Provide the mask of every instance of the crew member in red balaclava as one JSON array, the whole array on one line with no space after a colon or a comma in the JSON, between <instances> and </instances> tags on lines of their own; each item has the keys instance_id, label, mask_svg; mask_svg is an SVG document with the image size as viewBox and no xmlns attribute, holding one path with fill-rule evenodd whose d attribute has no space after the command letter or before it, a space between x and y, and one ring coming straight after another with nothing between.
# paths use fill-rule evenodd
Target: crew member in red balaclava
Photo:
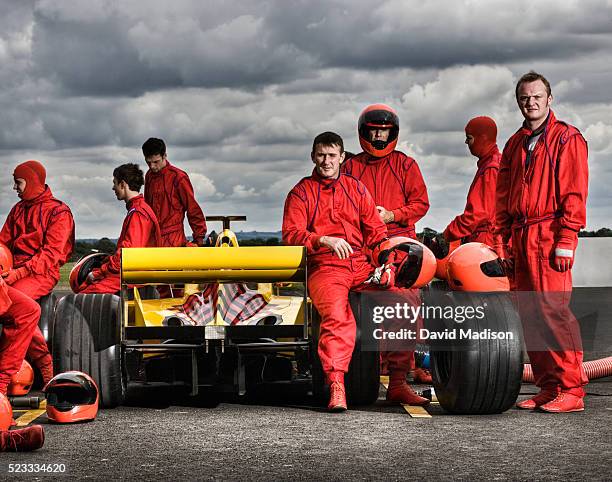
<instances>
[{"instance_id":1,"label":"crew member in red balaclava","mask_svg":"<svg viewBox=\"0 0 612 482\"><path fill-rule=\"evenodd\" d=\"M541 389L537 395L516 405L523 409L539 409L548 412L570 412L584 410L584 386L588 381L582 366L583 355L579 324L568 306L572 291L572 267L580 229L585 227L588 186L587 143L577 128L557 119L550 107L553 99L549 82L540 74L530 71L519 79L515 92L518 105L525 119L523 125L508 141L503 151L497 185L495 249L508 269L513 269L516 290L535 293L532 299L527 299L524 293L518 297L527 348L536 384ZM511 236L512 240L513 259L507 247Z\"/></svg>"},{"instance_id":2,"label":"crew member in red balaclava","mask_svg":"<svg viewBox=\"0 0 612 482\"><path fill-rule=\"evenodd\" d=\"M309 293L321 318L318 352L330 391L329 411L342 411L347 409L344 381L344 375L348 370L355 343L356 323L348 299L350 289L361 289L374 270L365 252L366 248L372 249L387 237L387 231L377 212L375 203L365 186L355 178L340 173L340 164L344 158L343 138L334 133L325 131L314 139L311 157L315 165L312 175L303 179L290 191L285 202L283 222L283 240L285 244L306 246L308 254L308 283ZM395 378L401 381L388 392L388 399L405 403L426 403L427 401L412 392L405 381L406 369Z\"/></svg>"},{"instance_id":3,"label":"crew member in red balaclava","mask_svg":"<svg viewBox=\"0 0 612 482\"><path fill-rule=\"evenodd\" d=\"M0 323L2 327L0 335L0 393L6 395L10 379L20 368L32 339L33 334L37 328L41 310L39 305L34 300L18 290L8 285L0 277Z\"/></svg>"},{"instance_id":4,"label":"crew member in red balaclava","mask_svg":"<svg viewBox=\"0 0 612 482\"><path fill-rule=\"evenodd\" d=\"M138 193L145 181L143 174L137 164L128 163L117 167L113 172L113 190L118 200L126 203L127 212L117 244L117 251L105 261L100 268L93 269L87 279L88 284L79 292L84 293L117 293L120 289L121 248L138 247L154 247L159 246L159 241L161 237L159 225L156 217L152 210L145 201L143 195Z\"/></svg>"},{"instance_id":5,"label":"crew member in red balaclava","mask_svg":"<svg viewBox=\"0 0 612 482\"><path fill-rule=\"evenodd\" d=\"M42 164L34 160L29 160L17 166L14 171L14 188L21 200L11 210L0 233L0 242L8 246L13 255L14 265L11 270L2 274L5 283L36 300L52 292L60 278L60 267L67 262L73 252L75 234L72 214L68 206L54 197L50 189L46 184L46 171ZM53 377L52 359L43 335L36 326L26 355L39 370L45 383Z\"/></svg>"},{"instance_id":6,"label":"crew member in red balaclava","mask_svg":"<svg viewBox=\"0 0 612 482\"><path fill-rule=\"evenodd\" d=\"M457 216L447 227L442 234L447 242L460 240L464 243L473 242L480 242L492 247L495 218L495 194L501 154L496 144L497 128L494 120L489 117L483 116L471 119L465 127L466 143L471 153L478 158L476 174L468 191L467 202L463 214Z\"/></svg>"},{"instance_id":7,"label":"crew member in red balaclava","mask_svg":"<svg viewBox=\"0 0 612 482\"><path fill-rule=\"evenodd\" d=\"M144 198L157 217L161 230L162 237L160 245L166 247L195 246L203 246L207 228L204 213L195 198L193 188L187 173L170 164L167 158L165 142L161 139L149 138L142 146L143 153L149 169L146 174L145 181ZM185 214L193 233L193 242L188 242L184 232L184 222Z\"/></svg>"},{"instance_id":8,"label":"crew member in red balaclava","mask_svg":"<svg viewBox=\"0 0 612 482\"><path fill-rule=\"evenodd\" d=\"M399 119L395 110L384 104L373 104L363 110L358 121L358 135L363 152L352 157L342 165L342 171L355 177L365 184L374 199L381 218L386 225L390 237L405 236L416 239L415 224L428 212L429 204L426 186L416 161L396 149L399 133ZM388 352L384 339L381 343L382 373L386 372L390 361L388 356L401 358L401 363L407 363L412 370L415 382L420 383L432 383L431 376L426 370L414 367L414 356L412 352Z\"/></svg>"}]
</instances>

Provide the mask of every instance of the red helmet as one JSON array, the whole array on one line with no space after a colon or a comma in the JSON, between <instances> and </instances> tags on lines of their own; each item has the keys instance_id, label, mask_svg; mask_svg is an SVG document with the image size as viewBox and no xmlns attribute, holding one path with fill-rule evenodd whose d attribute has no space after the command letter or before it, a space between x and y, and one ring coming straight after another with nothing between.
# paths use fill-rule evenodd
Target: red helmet
<instances>
[{"instance_id":1,"label":"red helmet","mask_svg":"<svg viewBox=\"0 0 612 482\"><path fill-rule=\"evenodd\" d=\"M0 392L0 431L5 431L9 430L13 420L13 414L12 407L9 400L7 396Z\"/></svg>"},{"instance_id":2,"label":"red helmet","mask_svg":"<svg viewBox=\"0 0 612 482\"><path fill-rule=\"evenodd\" d=\"M361 147L366 152L375 157L383 157L392 152L395 148L398 140L399 130L399 119L396 112L390 107L384 104L374 104L365 108L360 115L358 123L358 133ZM388 140L386 141L377 140L375 141L370 141L370 130L373 128L390 128Z\"/></svg>"},{"instance_id":3,"label":"red helmet","mask_svg":"<svg viewBox=\"0 0 612 482\"><path fill-rule=\"evenodd\" d=\"M69 371L57 375L49 381L43 389L47 399L47 405L46 410L48 419L58 423L68 423L92 420L95 419L98 411L99 397L99 393L97 385L91 377L83 372L75 371Z\"/></svg>"},{"instance_id":4,"label":"red helmet","mask_svg":"<svg viewBox=\"0 0 612 482\"><path fill-rule=\"evenodd\" d=\"M69 276L69 283L73 292L78 293L86 286L86 278L93 269L100 268L109 255L105 253L92 253L81 258L73 267Z\"/></svg>"},{"instance_id":5,"label":"red helmet","mask_svg":"<svg viewBox=\"0 0 612 482\"><path fill-rule=\"evenodd\" d=\"M8 394L11 396L22 396L28 394L32 386L34 379L34 372L31 365L24 359L19 370L11 377L8 388Z\"/></svg>"},{"instance_id":6,"label":"red helmet","mask_svg":"<svg viewBox=\"0 0 612 482\"><path fill-rule=\"evenodd\" d=\"M13 258L12 253L8 247L4 244L0 242L0 273L3 273L13 268Z\"/></svg>"},{"instance_id":7,"label":"red helmet","mask_svg":"<svg viewBox=\"0 0 612 482\"><path fill-rule=\"evenodd\" d=\"M436 260L431 250L418 241L407 237L394 237L382 242L374 249L373 256L374 261L383 264L387 262L391 253L395 252L396 255L394 263L396 267L395 286L405 288L419 288L424 286L429 283L435 274L436 266Z\"/></svg>"},{"instance_id":8,"label":"red helmet","mask_svg":"<svg viewBox=\"0 0 612 482\"><path fill-rule=\"evenodd\" d=\"M502 265L495 251L485 244L472 242L462 245L455 250L449 258L447 266L448 280L451 289L458 291L478 291L482 292L509 291L509 282Z\"/></svg>"},{"instance_id":9,"label":"red helmet","mask_svg":"<svg viewBox=\"0 0 612 482\"><path fill-rule=\"evenodd\" d=\"M449 242L448 253L443 258L437 259L437 264L435 276L439 279L443 280L447 280L447 266L448 260L450 256L460 245L460 240L458 240Z\"/></svg>"}]
</instances>

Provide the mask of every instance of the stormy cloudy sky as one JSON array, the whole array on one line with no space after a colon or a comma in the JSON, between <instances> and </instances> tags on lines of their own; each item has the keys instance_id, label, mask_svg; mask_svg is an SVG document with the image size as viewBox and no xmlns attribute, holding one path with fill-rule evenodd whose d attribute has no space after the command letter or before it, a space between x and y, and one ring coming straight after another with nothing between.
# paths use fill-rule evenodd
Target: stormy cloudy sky
<instances>
[{"instance_id":1,"label":"stormy cloudy sky","mask_svg":"<svg viewBox=\"0 0 612 482\"><path fill-rule=\"evenodd\" d=\"M548 76L553 86L554 107L559 117L578 126L589 142L591 175L587 228L612 227L612 0L427 1L372 0L156 0L126 1L94 0L0 0L0 221L17 199L12 187L12 170L17 163L34 157L48 166L48 182L56 195L73 208L79 238L117 236L125 211L111 191L112 168L133 160L145 167L139 146L151 135L167 140L169 160L189 172L198 198L207 214L247 214L244 230L280 230L283 200L290 188L313 168L308 155L314 134L332 129L345 137L348 150L359 151L355 122L362 108L369 103L384 102L397 108L401 123L399 148L418 160L428 186L432 208L418 226L442 229L463 207L476 164L464 145L463 126L474 115L490 115L499 122L501 146L522 122L512 94L517 77L532 68Z\"/></svg>"}]
</instances>

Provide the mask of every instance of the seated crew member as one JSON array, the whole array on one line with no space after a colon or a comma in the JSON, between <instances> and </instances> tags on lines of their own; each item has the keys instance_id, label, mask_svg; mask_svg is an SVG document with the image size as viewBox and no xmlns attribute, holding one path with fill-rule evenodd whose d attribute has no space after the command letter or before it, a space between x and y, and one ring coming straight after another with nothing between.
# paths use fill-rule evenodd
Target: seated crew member
<instances>
[{"instance_id":1,"label":"seated crew member","mask_svg":"<svg viewBox=\"0 0 612 482\"><path fill-rule=\"evenodd\" d=\"M166 152L166 145L162 139L150 138L142 145L143 155L149 168L145 177L144 199L157 217L161 230L161 236L160 246L168 247L193 246L203 246L207 228L204 214L194 195L194 191L187 173L169 163ZM185 214L193 233L193 242L188 242L184 232L184 222Z\"/></svg>"},{"instance_id":2,"label":"seated crew member","mask_svg":"<svg viewBox=\"0 0 612 482\"><path fill-rule=\"evenodd\" d=\"M117 244L117 251L105 261L100 268L93 269L86 279L88 283L80 293L117 293L120 289L121 249L131 247L155 247L159 245L160 235L160 230L157 218L142 196L139 192L144 182L144 176L137 164L129 163L117 167L113 172L113 190L118 200L126 203L127 212Z\"/></svg>"},{"instance_id":3,"label":"seated crew member","mask_svg":"<svg viewBox=\"0 0 612 482\"><path fill-rule=\"evenodd\" d=\"M13 268L1 274L7 284L35 300L50 294L60 279L60 268L70 257L74 248L74 222L71 211L67 205L54 197L50 189L46 184L46 170L42 164L34 160L29 160L17 166L14 171L14 189L21 200L13 206L0 232L0 242L7 246L12 253L14 261ZM45 384L53 377L52 358L41 330L36 326L26 355L39 370Z\"/></svg>"},{"instance_id":4,"label":"seated crew member","mask_svg":"<svg viewBox=\"0 0 612 482\"><path fill-rule=\"evenodd\" d=\"M501 158L501 154L496 143L497 127L494 120L489 117L483 116L471 119L465 127L466 143L472 155L478 158L476 173L468 192L466 205L463 213L457 216L446 228L443 233L444 239L448 242L460 240L464 243L473 242L480 242L492 247L495 218L495 200L497 180Z\"/></svg>"},{"instance_id":5,"label":"seated crew member","mask_svg":"<svg viewBox=\"0 0 612 482\"><path fill-rule=\"evenodd\" d=\"M318 351L327 382L330 386L330 400L328 406L329 411L342 411L347 409L344 381L344 375L348 370L355 343L356 323L348 301L349 290L361 288L375 268L368 262L365 248L372 249L387 237L387 230L378 213L371 195L362 183L354 178L340 173L340 165L344 159L343 139L333 132L324 132L314 139L311 157L315 167L311 176L304 178L290 191L285 202L282 233L284 244L306 246L308 254L308 282L309 294L321 317L320 333ZM406 381L406 370L393 372L387 396L392 400L407 403L427 401L412 392Z\"/></svg>"}]
</instances>

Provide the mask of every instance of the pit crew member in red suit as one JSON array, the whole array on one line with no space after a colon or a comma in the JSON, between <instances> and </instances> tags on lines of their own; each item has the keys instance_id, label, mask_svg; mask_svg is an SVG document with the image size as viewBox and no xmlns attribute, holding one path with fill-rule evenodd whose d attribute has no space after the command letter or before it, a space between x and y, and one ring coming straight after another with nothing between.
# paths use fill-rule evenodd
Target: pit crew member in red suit
<instances>
[{"instance_id":1,"label":"pit crew member in red suit","mask_svg":"<svg viewBox=\"0 0 612 482\"><path fill-rule=\"evenodd\" d=\"M10 211L0 233L0 242L4 244L11 250L14 261L13 269L1 274L7 284L35 300L50 294L60 279L60 268L70 257L74 248L75 237L74 222L71 211L67 205L54 197L50 189L46 184L46 170L39 161L29 160L17 166L14 171L14 188L21 200ZM39 370L45 384L53 377L52 358L41 330L36 326L26 355L35 367Z\"/></svg>"},{"instance_id":2,"label":"pit crew member in red suit","mask_svg":"<svg viewBox=\"0 0 612 482\"><path fill-rule=\"evenodd\" d=\"M118 201L125 201L127 212L117 244L116 252L105 261L100 268L93 269L87 279L88 283L80 293L117 293L120 289L121 249L132 247L158 247L161 238L159 225L155 214L145 201L143 196L139 193L144 181L143 173L136 164L129 163L117 167L113 172L113 190Z\"/></svg>"},{"instance_id":3,"label":"pit crew member in red suit","mask_svg":"<svg viewBox=\"0 0 612 482\"><path fill-rule=\"evenodd\" d=\"M542 390L536 396L518 403L520 409L538 409L549 412L568 412L584 410L584 386L588 381L582 366L583 353L578 322L568 307L572 289L572 267L580 229L585 226L588 185L587 143L577 128L557 119L550 107L553 99L549 82L540 74L530 71L519 79L515 92L519 108L525 120L521 128L509 139L504 148L498 177L497 192L495 249L508 268L513 268L515 290L534 292L531 302L519 297L519 307L523 323L527 348L532 365L536 385ZM506 246L512 238L512 256Z\"/></svg>"}]
</instances>

